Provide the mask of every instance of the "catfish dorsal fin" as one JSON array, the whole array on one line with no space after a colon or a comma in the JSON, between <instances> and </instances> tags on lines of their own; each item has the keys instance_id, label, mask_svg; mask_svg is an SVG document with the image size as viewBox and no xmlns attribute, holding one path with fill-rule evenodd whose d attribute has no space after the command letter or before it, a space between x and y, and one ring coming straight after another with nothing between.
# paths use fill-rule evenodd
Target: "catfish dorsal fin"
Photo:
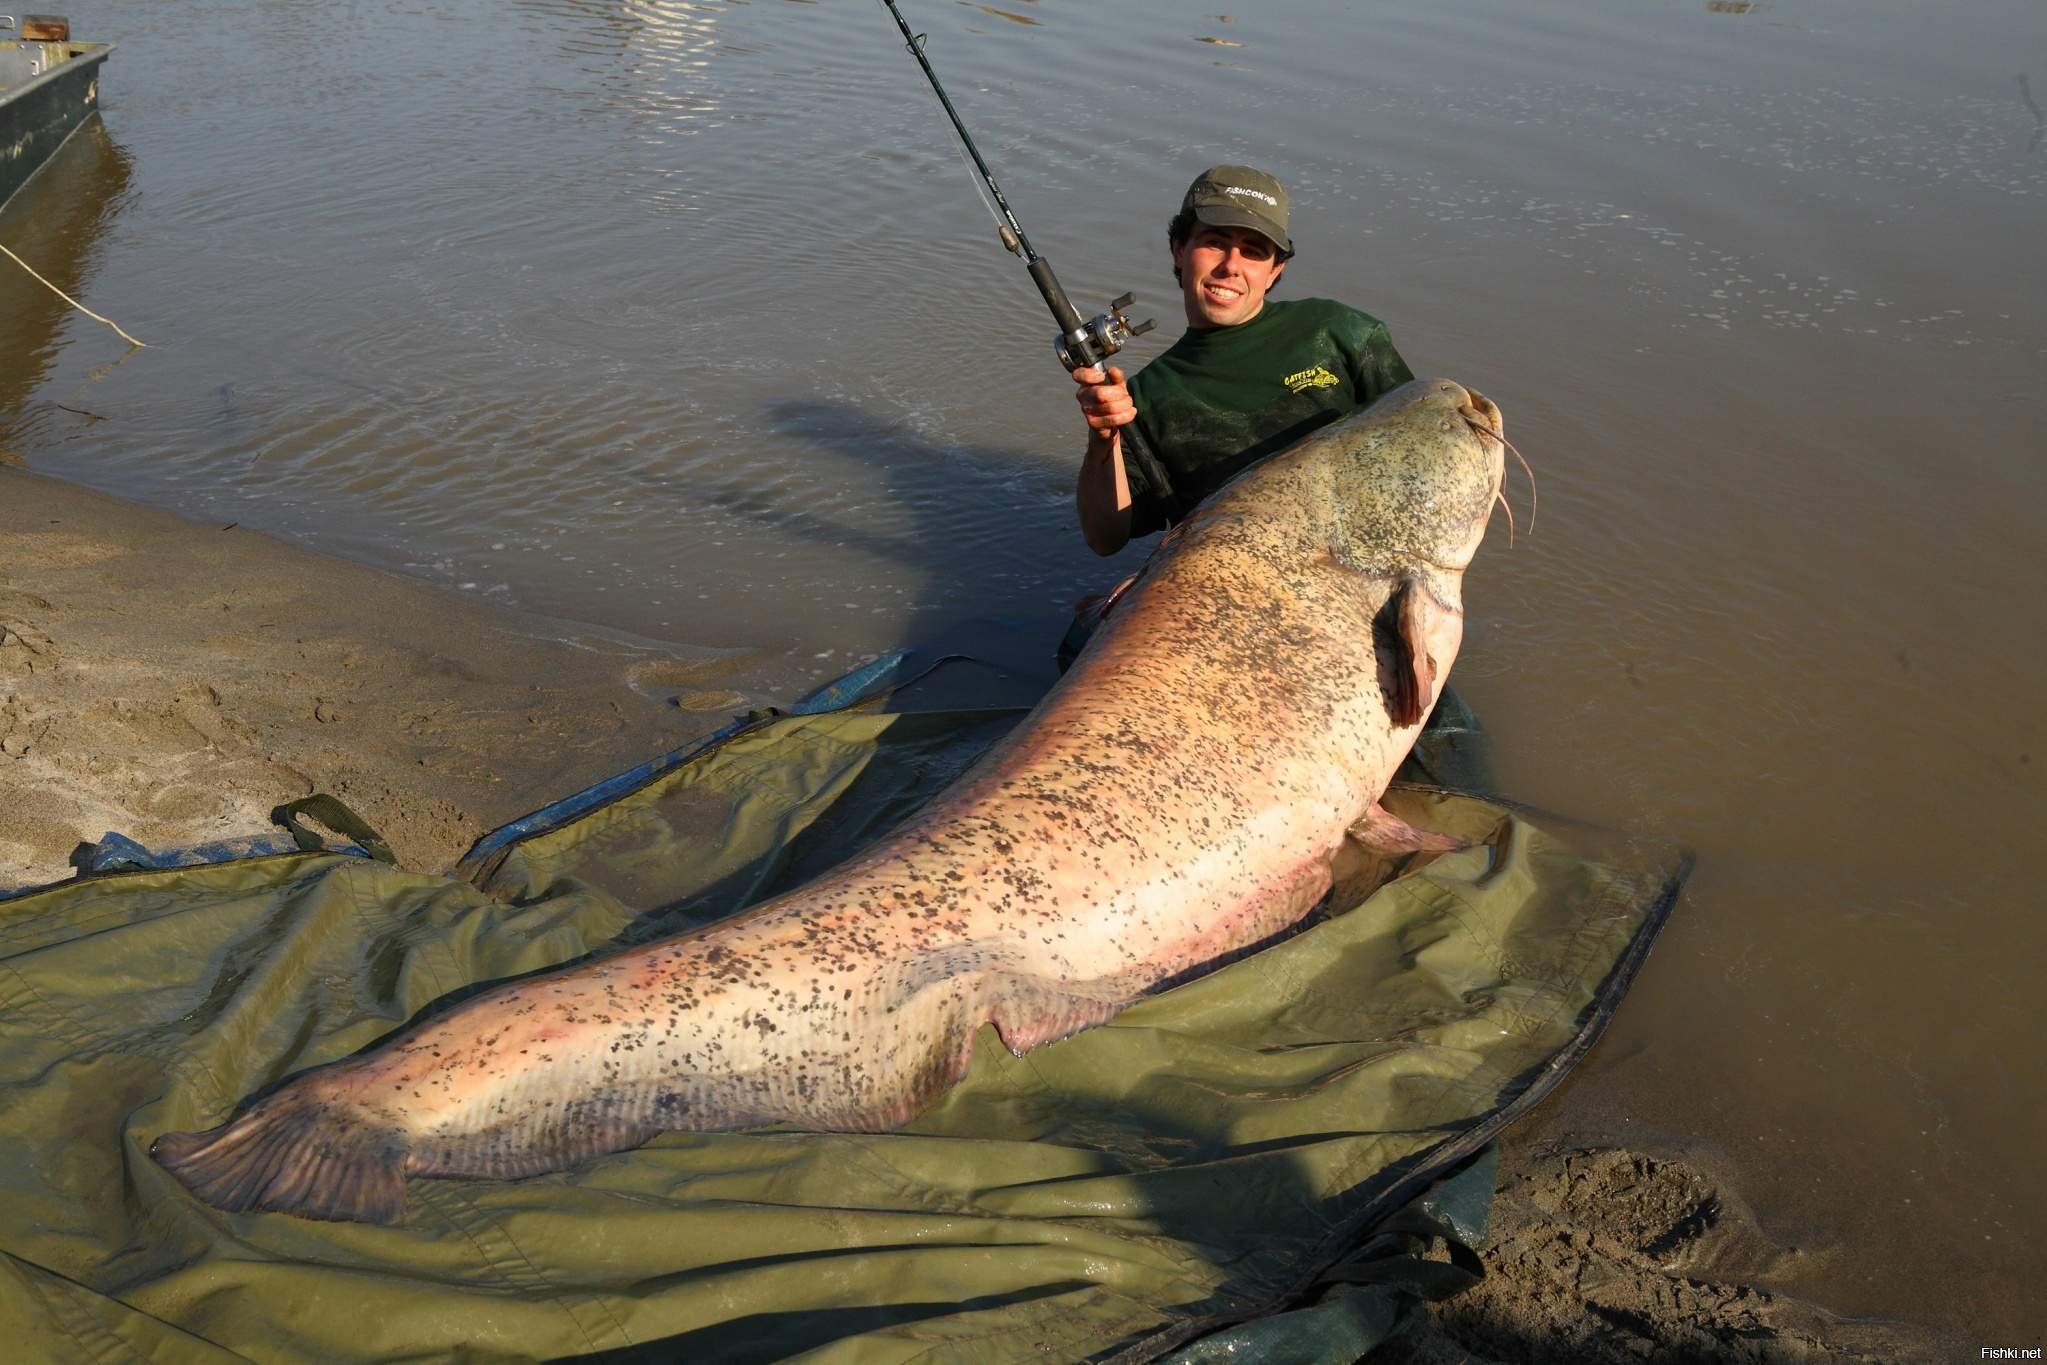
<instances>
[{"instance_id":1,"label":"catfish dorsal fin","mask_svg":"<svg viewBox=\"0 0 2047 1365\"><path fill-rule=\"evenodd\" d=\"M1443 609L1426 587L1411 575L1402 578L1377 619L1375 637L1390 649L1390 681L1386 691L1389 718L1397 727L1420 725L1434 699L1437 665L1428 643L1431 622Z\"/></svg>"}]
</instances>

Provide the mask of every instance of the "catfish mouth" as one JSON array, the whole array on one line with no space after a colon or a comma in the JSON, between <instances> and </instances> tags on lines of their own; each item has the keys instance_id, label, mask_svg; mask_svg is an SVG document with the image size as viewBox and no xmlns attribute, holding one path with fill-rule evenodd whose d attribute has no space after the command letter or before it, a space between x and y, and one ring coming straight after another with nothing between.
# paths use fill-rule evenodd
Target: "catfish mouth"
<instances>
[{"instance_id":1,"label":"catfish mouth","mask_svg":"<svg viewBox=\"0 0 2047 1365\"><path fill-rule=\"evenodd\" d=\"M1466 388L1464 392L1467 401L1458 410L1476 430L1497 440L1503 440L1503 420L1498 406L1477 390Z\"/></svg>"}]
</instances>

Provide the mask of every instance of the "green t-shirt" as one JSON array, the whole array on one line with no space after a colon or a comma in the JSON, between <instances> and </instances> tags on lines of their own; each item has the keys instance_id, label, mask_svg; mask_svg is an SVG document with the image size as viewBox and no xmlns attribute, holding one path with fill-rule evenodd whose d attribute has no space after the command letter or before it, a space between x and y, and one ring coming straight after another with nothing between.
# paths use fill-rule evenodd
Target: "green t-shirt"
<instances>
[{"instance_id":1,"label":"green t-shirt","mask_svg":"<svg viewBox=\"0 0 2047 1365\"><path fill-rule=\"evenodd\" d=\"M1363 312L1324 298L1267 303L1255 318L1235 326L1189 331L1128 382L1138 417L1122 430L1125 462L1133 504L1131 535L1148 535L1181 518L1245 467L1414 378L1383 322Z\"/></svg>"}]
</instances>

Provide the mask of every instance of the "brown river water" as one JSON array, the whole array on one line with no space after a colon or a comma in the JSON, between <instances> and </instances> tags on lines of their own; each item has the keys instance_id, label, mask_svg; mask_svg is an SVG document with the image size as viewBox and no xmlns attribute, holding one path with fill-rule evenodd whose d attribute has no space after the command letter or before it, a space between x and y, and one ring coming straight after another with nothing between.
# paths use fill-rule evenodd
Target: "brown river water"
<instances>
[{"instance_id":1,"label":"brown river water","mask_svg":"<svg viewBox=\"0 0 2047 1365\"><path fill-rule=\"evenodd\" d=\"M1023 224L1086 313L1127 288L1162 326L1128 354L1154 356L1181 328L1162 232L1189 178L1214 161L1267 165L1294 188L1297 257L1280 296L1332 295L1383 316L1413 367L1483 389L1540 476L1540 518L1510 546L1501 521L1466 583L1471 630L1455 681L1496 736L1503 789L1527 802L1690 844L1697 875L1603 1045L1531 1123L1554 1136L1683 1151L1717 1163L1795 1256L1765 1280L1843 1311L1934 1324L1981 1345L2047 1345L2043 877L2047 438L2047 7L2038 0L1600 0L1262 4L1228 18L1157 0L903 1ZM2 241L152 345L137 353L0 267L0 442L42 471L221 523L234 521L474 595L728 659L753 696L772 700L964 618L1015 616L1053 642L1066 604L1135 567L1141 547L1105 564L1082 546L1069 497L1082 432L1040 302L996 236L936 104L883 8L869 0L549 0L316 3L69 4L75 34L120 43L103 76L104 118L0 218Z\"/></svg>"}]
</instances>

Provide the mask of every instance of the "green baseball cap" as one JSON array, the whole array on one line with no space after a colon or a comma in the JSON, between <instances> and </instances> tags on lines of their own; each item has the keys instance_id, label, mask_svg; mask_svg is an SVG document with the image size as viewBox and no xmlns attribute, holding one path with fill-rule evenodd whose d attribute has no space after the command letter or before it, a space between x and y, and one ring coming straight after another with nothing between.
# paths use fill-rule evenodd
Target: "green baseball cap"
<instances>
[{"instance_id":1,"label":"green baseball cap","mask_svg":"<svg viewBox=\"0 0 2047 1365\"><path fill-rule=\"evenodd\" d=\"M1197 221L1210 226L1250 228L1270 239L1285 254L1294 251L1288 233L1288 197L1286 189L1275 177L1249 166L1223 165L1207 170L1192 183L1182 203L1182 212L1192 212Z\"/></svg>"}]
</instances>

